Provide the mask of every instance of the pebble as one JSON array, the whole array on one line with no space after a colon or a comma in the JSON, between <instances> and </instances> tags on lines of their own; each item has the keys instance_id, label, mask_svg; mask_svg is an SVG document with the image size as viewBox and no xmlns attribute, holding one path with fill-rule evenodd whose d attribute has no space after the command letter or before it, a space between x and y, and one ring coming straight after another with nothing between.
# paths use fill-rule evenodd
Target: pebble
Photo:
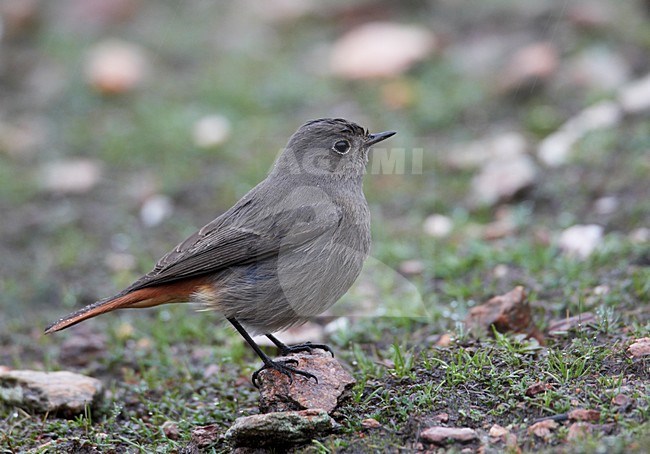
<instances>
[{"instance_id":1,"label":"pebble","mask_svg":"<svg viewBox=\"0 0 650 454\"><path fill-rule=\"evenodd\" d=\"M559 66L559 58L557 49L551 42L538 42L526 46L515 52L506 64L505 69L499 79L499 84L502 91L509 92L515 91L532 84L543 82L551 77L556 71Z\"/></svg>"},{"instance_id":2,"label":"pebble","mask_svg":"<svg viewBox=\"0 0 650 454\"><path fill-rule=\"evenodd\" d=\"M585 259L591 255L603 242L603 236L604 228L599 225L592 224L588 225L575 225L564 230L561 234L559 240L559 247L566 255L580 259Z\"/></svg>"},{"instance_id":3,"label":"pebble","mask_svg":"<svg viewBox=\"0 0 650 454\"><path fill-rule=\"evenodd\" d=\"M44 165L40 172L39 181L44 190L61 194L80 194L88 192L98 184L101 178L102 173L102 169L99 163L93 160L85 159L70 159L51 162Z\"/></svg>"},{"instance_id":4,"label":"pebble","mask_svg":"<svg viewBox=\"0 0 650 454\"><path fill-rule=\"evenodd\" d=\"M148 72L149 63L144 50L135 44L115 39L108 39L97 44L91 48L85 62L85 75L87 83L98 92L105 95L115 95L127 93L142 84Z\"/></svg>"},{"instance_id":5,"label":"pebble","mask_svg":"<svg viewBox=\"0 0 650 454\"><path fill-rule=\"evenodd\" d=\"M170 198L164 195L156 194L146 199L140 209L140 219L144 226L149 227L153 227L158 225L166 219L170 217L173 212L173 204Z\"/></svg>"},{"instance_id":6,"label":"pebble","mask_svg":"<svg viewBox=\"0 0 650 454\"><path fill-rule=\"evenodd\" d=\"M453 221L449 217L439 214L432 214L425 219L423 227L424 232L429 235L435 238L443 238L447 236L452 232L453 228Z\"/></svg>"},{"instance_id":7,"label":"pebble","mask_svg":"<svg viewBox=\"0 0 650 454\"><path fill-rule=\"evenodd\" d=\"M192 134L194 143L197 147L206 149L216 147L226 142L230 137L232 128L230 120L222 115L215 114L206 116L201 118L194 124Z\"/></svg>"},{"instance_id":8,"label":"pebble","mask_svg":"<svg viewBox=\"0 0 650 454\"><path fill-rule=\"evenodd\" d=\"M427 442L440 444L439 443L448 441L469 442L478 439L478 434L474 429L468 428L445 427L441 426L435 426L424 429L420 433L421 439Z\"/></svg>"},{"instance_id":9,"label":"pebble","mask_svg":"<svg viewBox=\"0 0 650 454\"><path fill-rule=\"evenodd\" d=\"M406 25L389 22L370 22L362 25L350 31L333 44L330 55L329 62L331 72L336 76L347 79L362 79L383 78L399 76L407 71L415 64L427 58L437 48L437 40L431 31L425 28L413 25Z\"/></svg>"},{"instance_id":10,"label":"pebble","mask_svg":"<svg viewBox=\"0 0 650 454\"><path fill-rule=\"evenodd\" d=\"M650 73L642 78L638 79L623 87L619 93L619 101L622 108L627 114L636 114L650 110Z\"/></svg>"}]
</instances>

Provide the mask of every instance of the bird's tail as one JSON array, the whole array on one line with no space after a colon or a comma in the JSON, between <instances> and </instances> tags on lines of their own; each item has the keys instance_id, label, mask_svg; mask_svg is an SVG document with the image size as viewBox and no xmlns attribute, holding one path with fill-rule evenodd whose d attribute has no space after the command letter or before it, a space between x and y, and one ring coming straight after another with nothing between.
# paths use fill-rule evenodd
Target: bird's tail
<instances>
[{"instance_id":1,"label":"bird's tail","mask_svg":"<svg viewBox=\"0 0 650 454\"><path fill-rule=\"evenodd\" d=\"M45 334L49 334L69 327L88 319L107 312L111 312L118 309L129 308L142 308L151 307L163 304L189 301L192 294L197 290L198 282L190 280L169 284L143 288L135 290L96 302L85 307L57 321L46 328Z\"/></svg>"}]
</instances>

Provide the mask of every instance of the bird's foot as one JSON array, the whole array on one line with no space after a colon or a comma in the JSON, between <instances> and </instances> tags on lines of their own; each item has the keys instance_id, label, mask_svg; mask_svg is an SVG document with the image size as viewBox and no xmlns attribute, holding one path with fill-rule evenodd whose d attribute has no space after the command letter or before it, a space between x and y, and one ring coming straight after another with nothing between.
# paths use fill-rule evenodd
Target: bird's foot
<instances>
[{"instance_id":1,"label":"bird's foot","mask_svg":"<svg viewBox=\"0 0 650 454\"><path fill-rule=\"evenodd\" d=\"M298 360L288 359L284 360L274 361L270 360L264 364L261 368L254 372L251 379L254 386L259 387L258 379L260 372L266 369L274 369L283 374L289 377L290 383L293 383L293 378L292 374L302 375L308 379L313 378L317 384L319 379L314 375L308 372L300 370L288 365L289 364L297 364Z\"/></svg>"},{"instance_id":2,"label":"bird's foot","mask_svg":"<svg viewBox=\"0 0 650 454\"><path fill-rule=\"evenodd\" d=\"M309 342L305 342L307 343L293 345L289 346L285 345L280 348L280 354L283 356L293 353L306 352L311 354L314 349L320 349L325 351L329 353L334 357L334 353L332 349L328 345L324 344L317 344Z\"/></svg>"}]
</instances>

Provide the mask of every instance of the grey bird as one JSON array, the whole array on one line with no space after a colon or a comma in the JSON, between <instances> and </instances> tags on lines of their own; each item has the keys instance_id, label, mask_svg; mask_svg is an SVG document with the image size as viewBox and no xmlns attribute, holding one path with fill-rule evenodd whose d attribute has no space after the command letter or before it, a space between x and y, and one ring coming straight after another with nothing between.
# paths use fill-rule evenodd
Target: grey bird
<instances>
[{"instance_id":1,"label":"grey bird","mask_svg":"<svg viewBox=\"0 0 650 454\"><path fill-rule=\"evenodd\" d=\"M285 345L272 334L305 321L323 312L339 300L359 276L371 244L369 211L362 187L370 147L394 135L393 131L371 134L359 125L343 119L324 118L307 122L294 133L266 178L244 196L231 208L189 237L160 259L153 269L118 294L87 306L50 325L45 334L61 330L103 313L125 308L142 308L177 302L196 302L220 313L232 324L263 361L264 365L253 374L252 381L256 385L259 372L266 368L273 368L289 376L293 373L317 380L316 376L291 366L295 361L274 361L266 355L250 336L264 333L279 349L281 354L320 348L332 352L326 344Z\"/></svg>"}]
</instances>

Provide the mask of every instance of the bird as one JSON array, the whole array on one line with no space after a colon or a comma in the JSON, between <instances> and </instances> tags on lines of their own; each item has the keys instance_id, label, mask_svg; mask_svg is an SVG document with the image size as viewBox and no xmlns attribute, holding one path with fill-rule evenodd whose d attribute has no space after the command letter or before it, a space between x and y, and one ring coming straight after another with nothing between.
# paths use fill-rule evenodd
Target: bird
<instances>
[{"instance_id":1,"label":"bird","mask_svg":"<svg viewBox=\"0 0 650 454\"><path fill-rule=\"evenodd\" d=\"M162 257L152 269L117 294L84 307L49 325L44 334L56 332L101 314L127 308L146 308L170 303L193 302L220 313L240 334L264 363L252 376L252 382L257 387L259 373L266 368L275 369L293 380L292 374L319 381L313 374L293 367L298 362L292 359L272 360L253 340L252 335L264 335L278 348L281 355L319 348L334 354L328 345L307 343L288 346L275 337L274 333L305 322L328 309L346 293L358 277L371 246L370 215L362 184L372 146L394 135L395 131L372 133L355 123L341 118L321 118L308 121L297 129L277 158L266 178L246 194L229 209L191 235Z\"/></svg>"}]
</instances>

